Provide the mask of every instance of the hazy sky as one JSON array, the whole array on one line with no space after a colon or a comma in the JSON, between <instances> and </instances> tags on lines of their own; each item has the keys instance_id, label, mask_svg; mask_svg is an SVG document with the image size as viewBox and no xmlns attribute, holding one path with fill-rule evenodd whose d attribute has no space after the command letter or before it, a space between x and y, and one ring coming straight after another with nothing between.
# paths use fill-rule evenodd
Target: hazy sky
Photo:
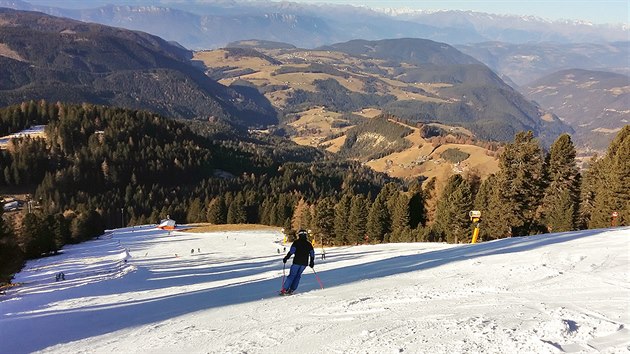
<instances>
[{"instance_id":1,"label":"hazy sky","mask_svg":"<svg viewBox=\"0 0 630 354\"><path fill-rule=\"evenodd\" d=\"M482 0L392 0L285 0L289 2L323 4L346 4L379 8L398 8L403 7L415 9L438 10L468 10L498 14L532 15L551 20L566 19L584 20L599 24L605 23L624 24L630 24L630 0ZM144 4L151 3L158 5L166 5L176 3L194 3L213 2L218 0L81 0L24 0L27 2L38 5L49 5L63 7L81 8L101 6L110 3ZM263 2L270 0L257 0ZM271 0L277 2L281 0Z\"/></svg>"},{"instance_id":2,"label":"hazy sky","mask_svg":"<svg viewBox=\"0 0 630 354\"><path fill-rule=\"evenodd\" d=\"M419 0L325 0L292 0L296 2L362 5L370 7L391 8L403 7L417 9L440 10L469 10L499 14L532 15L552 20L565 19L572 19L585 20L595 23L630 23L629 0L487 0L483 1Z\"/></svg>"}]
</instances>

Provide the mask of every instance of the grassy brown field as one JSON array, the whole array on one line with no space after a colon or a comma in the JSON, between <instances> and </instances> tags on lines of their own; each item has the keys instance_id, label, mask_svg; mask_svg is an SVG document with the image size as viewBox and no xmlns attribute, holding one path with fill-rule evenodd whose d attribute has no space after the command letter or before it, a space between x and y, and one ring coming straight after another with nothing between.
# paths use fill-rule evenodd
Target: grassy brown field
<instances>
[{"instance_id":1,"label":"grassy brown field","mask_svg":"<svg viewBox=\"0 0 630 354\"><path fill-rule=\"evenodd\" d=\"M493 173L498 172L498 160L489 154L488 150L479 146L464 144L444 144L436 148L429 142L421 137L419 129L405 124L414 132L405 138L412 143L411 147L400 152L394 153L376 160L369 161L367 165L377 171L384 172L393 177L406 178L413 178L421 175L430 178L435 177L439 180L448 178L452 174L459 173L474 172L484 178ZM441 158L440 154L449 149L458 149L471 155L467 159L458 164L454 164ZM448 126L440 125L444 128Z\"/></svg>"},{"instance_id":2,"label":"grassy brown field","mask_svg":"<svg viewBox=\"0 0 630 354\"><path fill-rule=\"evenodd\" d=\"M394 74L395 68L389 66L381 60L356 58L340 52L296 49L292 50L282 49L255 49L283 64L275 65L264 59L257 57L230 56L226 49L196 52L195 59L201 61L210 69L230 67L235 72L241 72L249 68L252 73L220 80L226 86L239 79L245 79L260 88L275 85L276 90L265 90L265 95L273 105L280 109L285 107L287 99L293 90L300 89L308 91L315 90L314 80L333 79L349 90L358 93L365 93L365 80L370 79L375 83L372 88L377 94L394 96L401 100L420 100L430 102L448 102L449 99L439 97L439 89L453 86L445 83L410 83L397 80ZM498 170L498 161L485 149L474 145L452 144L445 144L436 149L430 142L422 138L418 128L409 126L414 132L405 138L411 143L411 148L365 163L377 171L384 172L394 177L411 178L420 176L435 177L440 181L444 180L454 173L468 173L473 171L483 178ZM343 133L352 126L336 127L332 123L341 119L342 112L335 112L322 107L315 107L295 114L298 118L287 123L297 132L291 139L298 144L323 148L332 153L338 153L345 140ZM450 148L454 148L470 154L469 158L456 165L442 159L439 154ZM336 72L300 72L278 73L279 69L296 68L304 68L322 64L331 66ZM473 137L472 133L465 128L448 126L437 123L429 124L438 127L450 134ZM378 116L383 113L380 109L366 107L352 113L370 119ZM390 75L382 76L374 73L374 67ZM422 94L417 89L415 93L409 92L410 88L425 90L427 95ZM410 65L402 63L402 67Z\"/></svg>"}]
</instances>

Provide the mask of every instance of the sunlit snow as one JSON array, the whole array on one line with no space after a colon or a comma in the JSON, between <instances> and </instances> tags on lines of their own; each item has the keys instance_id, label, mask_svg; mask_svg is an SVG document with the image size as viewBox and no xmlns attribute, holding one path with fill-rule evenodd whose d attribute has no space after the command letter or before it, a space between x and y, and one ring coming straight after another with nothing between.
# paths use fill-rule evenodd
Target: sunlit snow
<instances>
[{"instance_id":1,"label":"sunlit snow","mask_svg":"<svg viewBox=\"0 0 630 354\"><path fill-rule=\"evenodd\" d=\"M114 230L96 240L65 247L60 255L30 261L14 280L23 284L0 295L0 353L52 352L61 353L492 353L627 352L630 348L630 266L630 228L584 231L506 239L470 245L427 243L367 245L326 249L326 260L321 260L321 248L317 248L316 272L307 267L296 295L281 297L277 295L283 281L283 247L279 230L201 233L163 231L150 226ZM54 280L63 271L66 280ZM316 273L324 286L321 290Z\"/></svg>"}]
</instances>

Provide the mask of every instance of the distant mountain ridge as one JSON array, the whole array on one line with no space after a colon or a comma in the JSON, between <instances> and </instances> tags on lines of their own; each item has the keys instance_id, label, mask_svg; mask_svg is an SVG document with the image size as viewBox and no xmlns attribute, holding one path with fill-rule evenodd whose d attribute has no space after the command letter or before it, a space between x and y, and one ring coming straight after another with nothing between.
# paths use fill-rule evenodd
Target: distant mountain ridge
<instances>
[{"instance_id":1,"label":"distant mountain ridge","mask_svg":"<svg viewBox=\"0 0 630 354\"><path fill-rule=\"evenodd\" d=\"M499 74L505 79L508 78L520 86L528 84L537 79L561 70L574 69L579 69L614 72L619 74L630 75L629 59L630 55L630 41L621 41L606 43L555 43L549 42L520 44L501 42L488 42L454 46L459 50L479 60Z\"/></svg>"},{"instance_id":2,"label":"distant mountain ridge","mask_svg":"<svg viewBox=\"0 0 630 354\"><path fill-rule=\"evenodd\" d=\"M171 44L158 37L149 34L55 17L35 12L26 12L0 8L0 90L0 104L7 105L30 99L81 103L86 102L149 110L173 117L188 118L201 117L234 118L245 124L258 125L270 124L276 121L275 112L271 106L262 106L254 100L211 80L191 64L192 52Z\"/></svg>"},{"instance_id":3,"label":"distant mountain ridge","mask_svg":"<svg viewBox=\"0 0 630 354\"><path fill-rule=\"evenodd\" d=\"M477 60L459 51L452 46L426 39L410 38L401 38L399 39L388 39L376 41L370 41L361 39L357 39L342 43L338 43L327 46L316 48L318 50L329 50L340 51L353 56L389 60L393 62L402 62L419 65L427 64L440 65L457 65L482 64Z\"/></svg>"},{"instance_id":4,"label":"distant mountain ridge","mask_svg":"<svg viewBox=\"0 0 630 354\"><path fill-rule=\"evenodd\" d=\"M550 109L566 122L575 127L577 143L592 149L603 150L609 143L612 137L626 125L630 124L630 76L607 72L577 69L570 69L557 72L535 81L523 88L529 98Z\"/></svg>"},{"instance_id":5,"label":"distant mountain ridge","mask_svg":"<svg viewBox=\"0 0 630 354\"><path fill-rule=\"evenodd\" d=\"M50 1L51 6L34 5L18 0L0 0L0 6L24 10L39 11L53 15L149 32L166 39L176 41L190 49L210 49L224 46L230 42L252 38L290 43L297 46L311 48L359 38L371 40L411 37L422 38L453 44L461 44L490 41L522 43L535 41L574 42L624 41L628 38L629 28L622 26L599 26L576 21L562 22L551 22L531 17L505 16L466 11L455 11L388 13L367 8L344 5L320 5L262 1L208 1L201 3L172 3L156 7L154 1L146 0L127 1L123 0L107 0L108 5L99 7L96 1L93 9L62 9L64 2Z\"/></svg>"}]
</instances>

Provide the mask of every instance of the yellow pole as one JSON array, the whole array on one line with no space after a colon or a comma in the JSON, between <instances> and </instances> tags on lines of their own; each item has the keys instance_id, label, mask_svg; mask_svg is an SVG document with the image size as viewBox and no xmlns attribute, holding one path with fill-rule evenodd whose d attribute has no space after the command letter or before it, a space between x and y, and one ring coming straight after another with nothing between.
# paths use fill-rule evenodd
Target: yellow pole
<instances>
[{"instance_id":1,"label":"yellow pole","mask_svg":"<svg viewBox=\"0 0 630 354\"><path fill-rule=\"evenodd\" d=\"M479 223L478 223L473 232L473 236L471 244L472 243L476 243L478 237L479 231Z\"/></svg>"},{"instance_id":2,"label":"yellow pole","mask_svg":"<svg viewBox=\"0 0 630 354\"><path fill-rule=\"evenodd\" d=\"M481 216L481 211L477 210L473 210L469 212L469 214L470 218L473 223L476 223L476 226L473 232L473 235L471 243L473 244L477 242L477 240L479 233L480 220Z\"/></svg>"}]
</instances>

